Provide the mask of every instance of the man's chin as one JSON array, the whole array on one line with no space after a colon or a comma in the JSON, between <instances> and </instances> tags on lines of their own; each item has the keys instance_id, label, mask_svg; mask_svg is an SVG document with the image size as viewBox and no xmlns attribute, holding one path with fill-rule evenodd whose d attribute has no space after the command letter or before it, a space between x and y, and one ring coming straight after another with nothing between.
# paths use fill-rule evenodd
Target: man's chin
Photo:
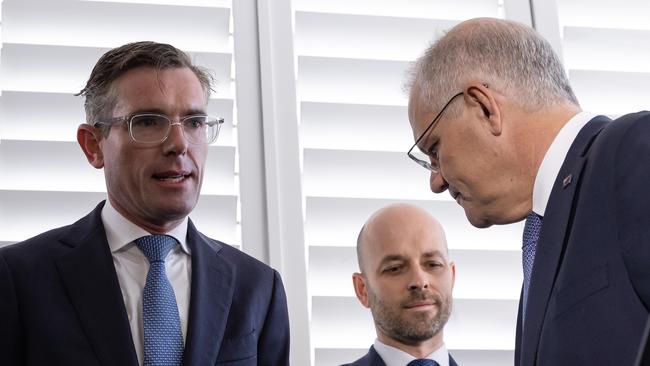
<instances>
[{"instance_id":1,"label":"man's chin","mask_svg":"<svg viewBox=\"0 0 650 366\"><path fill-rule=\"evenodd\" d=\"M493 225L494 223L484 218L473 215L466 210L465 213L468 220L472 226L479 228L487 228Z\"/></svg>"},{"instance_id":2,"label":"man's chin","mask_svg":"<svg viewBox=\"0 0 650 366\"><path fill-rule=\"evenodd\" d=\"M175 202L172 201L168 202L162 202L158 205L153 214L155 216L160 220L169 222L182 220L191 213L195 206L195 204L191 204L187 202Z\"/></svg>"}]
</instances>

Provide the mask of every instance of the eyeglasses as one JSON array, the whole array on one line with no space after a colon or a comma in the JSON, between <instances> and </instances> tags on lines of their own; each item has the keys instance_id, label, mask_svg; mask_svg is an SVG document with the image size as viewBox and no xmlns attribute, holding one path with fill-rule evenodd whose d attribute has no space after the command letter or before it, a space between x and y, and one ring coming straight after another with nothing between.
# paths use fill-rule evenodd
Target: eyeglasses
<instances>
[{"instance_id":1,"label":"eyeglasses","mask_svg":"<svg viewBox=\"0 0 650 366\"><path fill-rule=\"evenodd\" d=\"M181 125L184 136L190 143L199 144L209 144L216 141L221 126L224 122L224 118L215 118L205 115L192 115L181 117L178 122L173 122L167 115L148 113L130 115L128 116L116 117L103 121L94 122L93 126L104 125L109 126L116 123L123 122L127 123L131 139L136 143L151 144L161 143L167 139L173 125Z\"/></svg>"},{"instance_id":2,"label":"eyeglasses","mask_svg":"<svg viewBox=\"0 0 650 366\"><path fill-rule=\"evenodd\" d=\"M423 150L417 144L433 129L433 127L440 118L445 110L455 98L463 94L463 92L459 92L450 98L449 100L428 126L416 140L413 146L408 150L407 155L416 163L434 173L439 173L440 168L437 151ZM417 145L419 151L413 151ZM425 160L428 156L429 161Z\"/></svg>"}]
</instances>

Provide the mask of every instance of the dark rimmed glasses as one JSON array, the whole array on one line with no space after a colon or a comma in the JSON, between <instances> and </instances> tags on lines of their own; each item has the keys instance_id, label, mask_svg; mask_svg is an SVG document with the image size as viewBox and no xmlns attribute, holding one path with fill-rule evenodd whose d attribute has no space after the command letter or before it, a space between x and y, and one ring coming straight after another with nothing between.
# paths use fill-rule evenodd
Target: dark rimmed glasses
<instances>
[{"instance_id":1,"label":"dark rimmed glasses","mask_svg":"<svg viewBox=\"0 0 650 366\"><path fill-rule=\"evenodd\" d=\"M224 118L216 118L200 114L181 117L177 122L173 121L170 117L162 114L148 113L141 113L128 116L116 117L103 121L94 122L93 126L104 125L110 126L116 123L124 122L128 125L129 134L132 140L137 143L148 144L154 144L161 143L167 139L173 125L181 125L184 136L190 143L199 144L210 144L216 141L221 126L224 122Z\"/></svg>"},{"instance_id":2,"label":"dark rimmed glasses","mask_svg":"<svg viewBox=\"0 0 650 366\"><path fill-rule=\"evenodd\" d=\"M456 97L464 94L463 92L459 92L450 98L448 102L443 107L428 126L416 140L413 146L408 150L407 155L417 164L434 173L439 173L440 168L437 151L430 151L431 149L422 150L417 144L433 129L433 127L440 118L446 109ZM419 148L414 152L413 150L417 147ZM416 155L422 156L420 158Z\"/></svg>"}]
</instances>

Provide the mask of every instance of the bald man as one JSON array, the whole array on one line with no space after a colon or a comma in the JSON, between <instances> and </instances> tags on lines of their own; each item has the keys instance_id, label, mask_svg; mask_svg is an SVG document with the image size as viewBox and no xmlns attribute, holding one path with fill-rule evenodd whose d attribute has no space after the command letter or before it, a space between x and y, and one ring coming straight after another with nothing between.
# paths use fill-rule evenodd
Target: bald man
<instances>
[{"instance_id":1,"label":"bald man","mask_svg":"<svg viewBox=\"0 0 650 366\"><path fill-rule=\"evenodd\" d=\"M372 215L362 228L357 241L357 251L360 273L354 273L352 277L356 295L363 306L371 310L376 330L377 338L366 355L347 366L457 366L456 362L448 353L443 341L443 328L449 318L452 307L452 293L455 277L455 264L450 261L444 232L440 224L423 209L408 204L396 204L381 209Z\"/></svg>"}]
</instances>

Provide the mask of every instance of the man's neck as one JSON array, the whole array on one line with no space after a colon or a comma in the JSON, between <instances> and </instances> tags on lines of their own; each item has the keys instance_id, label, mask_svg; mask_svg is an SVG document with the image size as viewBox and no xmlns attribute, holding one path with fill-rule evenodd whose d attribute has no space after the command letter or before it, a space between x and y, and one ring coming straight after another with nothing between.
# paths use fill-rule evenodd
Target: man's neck
<instances>
[{"instance_id":1,"label":"man's neck","mask_svg":"<svg viewBox=\"0 0 650 366\"><path fill-rule=\"evenodd\" d=\"M556 106L545 108L535 112L530 112L527 118L523 119L526 137L519 141L526 141L526 144L519 144L522 148L527 149L526 153L529 158L530 167L529 168L531 172L537 172L546 153L554 140L562 128L577 114L581 111L580 107L569 103L565 103Z\"/></svg>"},{"instance_id":2,"label":"man's neck","mask_svg":"<svg viewBox=\"0 0 650 366\"><path fill-rule=\"evenodd\" d=\"M131 214L125 210L119 205L116 205L109 195L109 201L114 209L125 218L132 223L143 229L151 234L156 235L160 235L168 233L182 223L184 219L184 217L178 219L155 222L145 220L142 218Z\"/></svg>"},{"instance_id":3,"label":"man's neck","mask_svg":"<svg viewBox=\"0 0 650 366\"><path fill-rule=\"evenodd\" d=\"M432 338L413 344L406 344L380 333L378 335L379 341L387 345L401 350L416 358L424 358L426 357L438 349L443 345L443 332L441 331Z\"/></svg>"}]
</instances>

